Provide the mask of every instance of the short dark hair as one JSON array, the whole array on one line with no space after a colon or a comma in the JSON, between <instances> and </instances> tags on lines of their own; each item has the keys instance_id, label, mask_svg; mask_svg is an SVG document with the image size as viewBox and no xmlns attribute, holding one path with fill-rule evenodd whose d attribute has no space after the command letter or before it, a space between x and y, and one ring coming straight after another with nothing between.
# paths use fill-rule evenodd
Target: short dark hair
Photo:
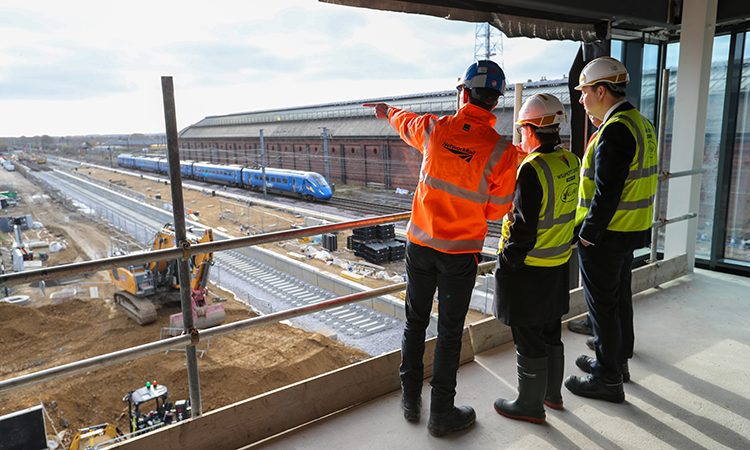
<instances>
[{"instance_id":1,"label":"short dark hair","mask_svg":"<svg viewBox=\"0 0 750 450\"><path fill-rule=\"evenodd\" d=\"M489 88L474 88L470 90L469 101L470 103L481 107L488 110L492 110L498 102L500 92L497 90Z\"/></svg>"},{"instance_id":2,"label":"short dark hair","mask_svg":"<svg viewBox=\"0 0 750 450\"><path fill-rule=\"evenodd\" d=\"M529 125L541 145L558 145L562 143L559 133L559 126L555 125L550 127L544 127L548 129L544 131L540 131L540 128L532 125Z\"/></svg>"},{"instance_id":3,"label":"short dark hair","mask_svg":"<svg viewBox=\"0 0 750 450\"><path fill-rule=\"evenodd\" d=\"M608 82L601 82L594 84L594 88L599 86L603 86L614 96L619 98L621 97L625 97L626 93L626 83L620 83L616 84Z\"/></svg>"}]
</instances>

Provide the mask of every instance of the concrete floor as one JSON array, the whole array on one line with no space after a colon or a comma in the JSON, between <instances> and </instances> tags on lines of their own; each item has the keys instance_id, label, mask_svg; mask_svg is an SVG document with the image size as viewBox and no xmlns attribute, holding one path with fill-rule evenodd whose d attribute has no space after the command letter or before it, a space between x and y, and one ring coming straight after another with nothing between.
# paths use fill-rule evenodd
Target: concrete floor
<instances>
[{"instance_id":1,"label":"concrete floor","mask_svg":"<svg viewBox=\"0 0 750 450\"><path fill-rule=\"evenodd\" d=\"M697 269L693 274L635 296L636 352L630 363L632 382L625 385L626 403L618 404L576 397L563 388L566 411L547 410L547 424L537 425L505 419L494 412L492 405L495 397L514 397L516 385L515 352L510 344L477 355L475 361L462 366L459 370L457 403L473 405L477 414L477 424L466 432L438 439L428 435L425 414L417 425L403 421L399 405L400 394L395 392L354 408L333 415L253 446L253 448L284 449L397 449L603 448L612 449L711 448L750 449L750 325L750 279ZM585 336L565 331L563 337L566 347L566 374L582 374L573 363L580 353L592 354L585 346ZM425 411L429 411L429 387L426 381L423 393Z\"/></svg>"}]
</instances>

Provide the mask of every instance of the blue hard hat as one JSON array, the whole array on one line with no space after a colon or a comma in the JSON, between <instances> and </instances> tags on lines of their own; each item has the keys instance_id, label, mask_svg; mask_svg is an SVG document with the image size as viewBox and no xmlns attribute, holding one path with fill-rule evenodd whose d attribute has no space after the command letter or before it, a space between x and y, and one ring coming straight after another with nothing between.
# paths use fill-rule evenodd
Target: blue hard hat
<instances>
[{"instance_id":1,"label":"blue hard hat","mask_svg":"<svg viewBox=\"0 0 750 450\"><path fill-rule=\"evenodd\" d=\"M470 65L466 70L463 76L459 81L459 87L463 86L471 90L475 88L487 88L499 91L500 95L504 95L505 85L505 76L503 71L500 66L493 61L489 60L480 60Z\"/></svg>"}]
</instances>

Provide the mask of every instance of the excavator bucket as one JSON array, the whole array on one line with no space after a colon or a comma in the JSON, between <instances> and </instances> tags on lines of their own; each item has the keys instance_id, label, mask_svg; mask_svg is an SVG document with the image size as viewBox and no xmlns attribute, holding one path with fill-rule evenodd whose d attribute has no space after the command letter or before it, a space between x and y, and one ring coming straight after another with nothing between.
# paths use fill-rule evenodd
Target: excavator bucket
<instances>
[{"instance_id":1,"label":"excavator bucket","mask_svg":"<svg viewBox=\"0 0 750 450\"><path fill-rule=\"evenodd\" d=\"M226 313L222 304L212 304L193 308L193 320L195 328L200 329L208 328L222 324L226 317ZM178 313L170 316L170 323L169 327L171 336L178 335L182 333L184 327L183 322L182 313Z\"/></svg>"}]
</instances>

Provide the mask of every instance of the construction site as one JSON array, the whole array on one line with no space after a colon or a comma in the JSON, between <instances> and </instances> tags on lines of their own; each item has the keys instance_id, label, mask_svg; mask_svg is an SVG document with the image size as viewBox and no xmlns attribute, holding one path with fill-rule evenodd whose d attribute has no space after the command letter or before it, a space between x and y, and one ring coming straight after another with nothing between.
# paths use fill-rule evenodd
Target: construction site
<instances>
[{"instance_id":1,"label":"construction site","mask_svg":"<svg viewBox=\"0 0 750 450\"><path fill-rule=\"evenodd\" d=\"M7 324L0 333L4 351L0 363L3 377L31 372L159 339L161 329L169 326L169 316L180 311L179 304L166 305L158 310L156 321L140 327L114 302L115 289L108 271L99 271L77 277L12 289L13 302L0 302L0 317ZM284 324L273 324L261 328L211 340L201 345L202 382L208 401L203 407L213 409L368 358L365 352L343 345L334 339ZM32 404L43 403L58 431L70 430L63 444L69 444L75 430L104 422L116 424L121 430L128 430L127 404L121 400L126 393L154 380L171 388L170 397L174 399L187 398L184 352L171 351L100 370L93 370L74 378L35 386L2 398L0 414L5 414ZM19 231L22 242L36 256L25 263L30 266L44 258L44 265L59 265L108 257L114 236L139 244L110 225L95 220L55 192L42 190L18 171L10 172L2 170L0 185L15 193L17 204L7 212L16 217L31 216L36 224ZM209 284L208 295L210 301L221 300L228 322L255 316L252 310L232 293ZM186 198L186 203L202 213L201 220L207 227L226 225L210 207L216 205L212 198L196 192L195 199ZM154 198L159 196L158 183L141 180L137 177L114 176L110 173L107 182L119 183L122 178L135 190ZM3 258L5 267L12 267L10 250L15 247L4 232ZM162 190L167 202L170 195ZM108 176L103 170L100 178Z\"/></svg>"},{"instance_id":2,"label":"construction site","mask_svg":"<svg viewBox=\"0 0 750 450\"><path fill-rule=\"evenodd\" d=\"M573 86L586 62L605 53L620 58L630 75L627 96L658 129L659 160L651 247L635 250L631 282L636 340L622 402L605 402L562 391L564 406L547 408L542 425L506 420L492 400L515 395L521 378L512 329L494 318L495 274L500 222L490 222L462 335L456 404L472 405L477 415L470 429L439 438L427 430L431 378L438 333L438 301L434 301L425 341L422 419L405 420L399 374L404 327L406 227L417 183L424 182L420 155L357 100L207 117L178 131L173 77L161 77L166 144L120 148L103 142L69 147L42 145L11 149L0 154L0 288L0 450L53 449L271 449L594 448L750 448L750 335L746 324L750 284L750 180L741 169L750 158L750 46L750 6L722 0L636 2L625 9L606 4L565 5L544 1L519 7L515 2L323 1L337 5L464 21L499 30L509 37L581 41L581 51L564 79L515 84L494 112L498 131L518 139L514 118L523 100L536 93L554 91L571 120L560 132L566 146L580 157L592 132ZM565 375L581 374L578 355L594 355L584 335L568 331L567 325L588 312L575 249L570 264L570 309L562 318ZM371 100L423 112L456 113L454 90Z\"/></svg>"}]
</instances>

